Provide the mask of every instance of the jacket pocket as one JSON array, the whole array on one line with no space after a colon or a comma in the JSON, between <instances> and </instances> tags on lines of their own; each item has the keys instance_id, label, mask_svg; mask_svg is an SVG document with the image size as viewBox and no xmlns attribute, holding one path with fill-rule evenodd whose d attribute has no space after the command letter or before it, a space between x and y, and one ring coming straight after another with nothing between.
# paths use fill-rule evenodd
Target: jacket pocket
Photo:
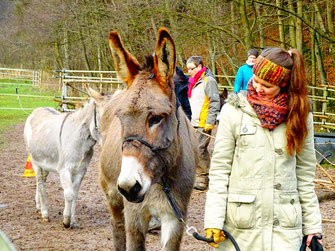
<instances>
[{"instance_id":1,"label":"jacket pocket","mask_svg":"<svg viewBox=\"0 0 335 251\"><path fill-rule=\"evenodd\" d=\"M246 229L253 228L255 225L255 201L256 195L238 194L228 194L227 212L226 223L240 229Z\"/></svg>"},{"instance_id":2,"label":"jacket pocket","mask_svg":"<svg viewBox=\"0 0 335 251\"><path fill-rule=\"evenodd\" d=\"M252 125L240 125L242 126L237 129L239 130L238 133L240 136L240 142L241 146L246 146L253 145L256 143L255 140L255 136L257 128L256 126Z\"/></svg>"},{"instance_id":3,"label":"jacket pocket","mask_svg":"<svg viewBox=\"0 0 335 251\"><path fill-rule=\"evenodd\" d=\"M302 220L302 215L301 208L299 200L298 195L294 194L286 194L284 195L279 195L279 199L280 205L279 204L280 212L280 217L279 221L282 228L293 228L300 227Z\"/></svg>"}]
</instances>

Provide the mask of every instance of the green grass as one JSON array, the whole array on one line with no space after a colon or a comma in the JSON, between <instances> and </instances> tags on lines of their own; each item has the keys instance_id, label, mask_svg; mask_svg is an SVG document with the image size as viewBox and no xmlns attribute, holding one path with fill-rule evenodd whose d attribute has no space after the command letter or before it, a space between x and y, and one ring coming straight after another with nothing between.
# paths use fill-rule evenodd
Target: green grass
<instances>
[{"instance_id":1,"label":"green grass","mask_svg":"<svg viewBox=\"0 0 335 251\"><path fill-rule=\"evenodd\" d=\"M57 109L58 103L53 101L53 97L61 95L60 91L41 90L35 87L27 85L18 85L21 84L29 84L29 82L20 81L20 82L7 79L0 79L0 93L11 94L30 95L45 96L51 96L49 97L18 97L15 95L14 96L0 95L0 108L21 108L20 104L21 102L22 108L34 108L46 106L52 107ZM33 110L6 110L0 109L0 138L3 138L3 132L10 127L22 121L24 121ZM10 85L1 83L14 83Z\"/></svg>"},{"instance_id":2,"label":"green grass","mask_svg":"<svg viewBox=\"0 0 335 251\"><path fill-rule=\"evenodd\" d=\"M321 167L328 168L335 168L335 166L331 165L333 164L325 163L320 164L323 166ZM324 160L323 162L325 162Z\"/></svg>"}]
</instances>

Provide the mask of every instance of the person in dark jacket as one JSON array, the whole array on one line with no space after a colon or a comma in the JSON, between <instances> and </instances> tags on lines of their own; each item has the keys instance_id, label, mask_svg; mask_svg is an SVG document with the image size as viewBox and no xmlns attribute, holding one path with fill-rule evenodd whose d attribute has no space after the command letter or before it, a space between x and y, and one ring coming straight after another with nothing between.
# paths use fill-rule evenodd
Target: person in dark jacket
<instances>
[{"instance_id":1,"label":"person in dark jacket","mask_svg":"<svg viewBox=\"0 0 335 251\"><path fill-rule=\"evenodd\" d=\"M187 117L191 120L191 114L192 116L191 108L189 102L187 93L188 91L188 81L189 77L183 73L183 72L177 65L176 68L173 78L174 88L176 96L185 113Z\"/></svg>"}]
</instances>

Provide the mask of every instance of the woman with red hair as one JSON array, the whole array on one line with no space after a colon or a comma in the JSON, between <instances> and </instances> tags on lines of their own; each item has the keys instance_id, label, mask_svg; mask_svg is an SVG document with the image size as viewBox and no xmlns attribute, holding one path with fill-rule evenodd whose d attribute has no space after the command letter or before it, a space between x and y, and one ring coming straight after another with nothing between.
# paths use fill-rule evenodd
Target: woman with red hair
<instances>
[{"instance_id":1,"label":"woman with red hair","mask_svg":"<svg viewBox=\"0 0 335 251\"><path fill-rule=\"evenodd\" d=\"M299 250L303 236L307 236L307 246L315 235L321 239L321 216L318 202L314 187L315 170L316 164L314 145L313 121L307 94L307 85L303 58L299 50L286 51L280 48L270 48L263 51L253 67L253 76L249 81L246 93L231 94L222 109L220 119L209 175L209 189L207 193L205 212L205 231L207 237L214 237L214 242L209 244L221 250L235 250L230 241L221 242L225 239L222 229L228 231L236 240L242 250L277 250L294 251Z\"/></svg>"}]
</instances>

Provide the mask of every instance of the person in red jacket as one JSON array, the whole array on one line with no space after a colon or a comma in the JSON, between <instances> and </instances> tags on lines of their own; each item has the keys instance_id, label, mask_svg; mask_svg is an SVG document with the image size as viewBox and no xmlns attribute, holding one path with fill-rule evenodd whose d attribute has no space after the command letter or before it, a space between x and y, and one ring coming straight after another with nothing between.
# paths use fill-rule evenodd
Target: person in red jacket
<instances>
[{"instance_id":1,"label":"person in red jacket","mask_svg":"<svg viewBox=\"0 0 335 251\"><path fill-rule=\"evenodd\" d=\"M207 149L210 139L206 134L210 134L215 125L216 119L220 109L220 100L218 86L213 74L203 63L202 58L198 56L192 56L186 61L187 68L190 75L188 90L188 95L192 113L191 122L193 126L197 131L197 135L199 143L199 150L200 156L199 163L197 167L197 175L194 187L199 190L205 190L208 186L208 173L210 158L209 153Z\"/></svg>"}]
</instances>

